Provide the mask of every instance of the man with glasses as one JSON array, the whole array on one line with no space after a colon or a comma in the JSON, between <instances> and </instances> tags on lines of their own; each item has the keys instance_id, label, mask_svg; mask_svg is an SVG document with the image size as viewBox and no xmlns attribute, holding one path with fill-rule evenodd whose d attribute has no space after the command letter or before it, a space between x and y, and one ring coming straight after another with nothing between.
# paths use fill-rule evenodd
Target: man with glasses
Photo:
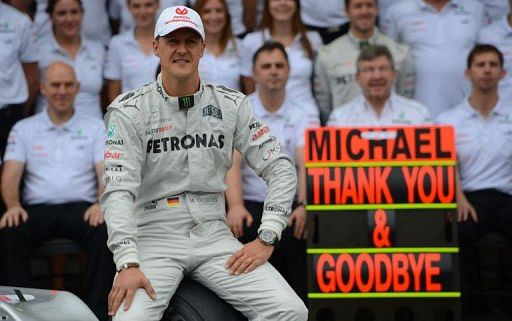
<instances>
[{"instance_id":1,"label":"man with glasses","mask_svg":"<svg viewBox=\"0 0 512 321\"><path fill-rule=\"evenodd\" d=\"M430 115L428 109L419 102L400 96L392 92L393 85L397 76L391 53L385 46L369 46L361 52L357 60L357 69L355 78L361 88L362 94L334 111L329 118L328 125L333 126L376 126L399 125L410 125L426 123L430 121Z\"/></svg>"}]
</instances>

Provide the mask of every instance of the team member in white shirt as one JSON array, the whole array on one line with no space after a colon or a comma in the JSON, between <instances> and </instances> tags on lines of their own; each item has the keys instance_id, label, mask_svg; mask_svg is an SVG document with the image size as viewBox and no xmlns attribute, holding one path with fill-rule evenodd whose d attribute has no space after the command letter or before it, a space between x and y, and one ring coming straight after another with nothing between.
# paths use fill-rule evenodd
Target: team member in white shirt
<instances>
[{"instance_id":1,"label":"team member in white shirt","mask_svg":"<svg viewBox=\"0 0 512 321\"><path fill-rule=\"evenodd\" d=\"M509 13L493 23L481 29L478 38L478 43L487 44L491 44L497 47L502 53L504 57L504 67L507 72L504 78L499 83L499 93L501 97L512 96L512 12L509 11ZM512 0L507 1L512 4Z\"/></svg>"},{"instance_id":2,"label":"team member in white shirt","mask_svg":"<svg viewBox=\"0 0 512 321\"><path fill-rule=\"evenodd\" d=\"M159 0L127 0L128 6L135 20L135 27L127 31L113 37L110 43L105 66L104 76L108 81L107 86L109 102L113 101L119 94L138 88L154 80L159 63L158 59L153 52L153 37L159 3Z\"/></svg>"},{"instance_id":3,"label":"team member in white shirt","mask_svg":"<svg viewBox=\"0 0 512 321\"><path fill-rule=\"evenodd\" d=\"M389 50L384 46L377 45L368 47L361 52L357 60L357 66L356 79L362 90L362 95L357 97L347 104L335 109L331 114L328 123L329 126L362 126L413 125L426 123L430 121L430 115L428 109L419 102L400 96L392 92L393 85L397 75L394 65L392 56Z\"/></svg>"},{"instance_id":4,"label":"team member in white shirt","mask_svg":"<svg viewBox=\"0 0 512 321\"><path fill-rule=\"evenodd\" d=\"M506 75L503 66L503 56L497 48L491 45L477 45L471 52L467 61L466 77L471 81L472 89L468 98L460 104L438 117L438 123L451 125L455 128L459 178L457 194L459 229L459 243L461 262L461 280L463 313L468 313L471 306L467 296L474 286L471 282L475 267L472 255L474 243L482 235L489 232L501 233L512 240L512 103L498 95L498 83Z\"/></svg>"},{"instance_id":5,"label":"team member in white shirt","mask_svg":"<svg viewBox=\"0 0 512 321\"><path fill-rule=\"evenodd\" d=\"M234 37L231 28L231 21L226 0L197 0L195 9L200 15L204 24L206 39L205 43L206 47L202 58L199 64L199 75L201 79L213 83L220 84L229 88L240 90L241 79L240 68L240 56L241 44L238 39Z\"/></svg>"},{"instance_id":6,"label":"team member in white shirt","mask_svg":"<svg viewBox=\"0 0 512 321\"><path fill-rule=\"evenodd\" d=\"M38 62L37 47L34 46L34 39L31 33L31 22L28 16L0 1L0 158L4 157L3 156L8 134L13 125L19 120L30 113L31 109L37 90L39 76L38 67Z\"/></svg>"},{"instance_id":7,"label":"team member in white shirt","mask_svg":"<svg viewBox=\"0 0 512 321\"><path fill-rule=\"evenodd\" d=\"M131 12L128 7L127 0L110 0L109 2L108 9L109 15L114 21L118 21L119 25L119 29L120 33L133 29L135 22ZM159 0L159 13L164 9L168 7L180 5L185 5L187 2L187 0Z\"/></svg>"},{"instance_id":8,"label":"team member in white shirt","mask_svg":"<svg viewBox=\"0 0 512 321\"><path fill-rule=\"evenodd\" d=\"M384 45L391 51L397 72L396 89L398 93L407 97L412 97L414 89L414 67L408 45L400 44L379 32L375 24L378 12L376 0L345 0L345 6L350 22L349 33L337 39L330 44L319 48L315 62L314 75L315 84L314 89L315 97L319 106L322 122L326 121L333 108L338 107L350 101L362 92L355 79L357 57L363 48L369 45Z\"/></svg>"},{"instance_id":9,"label":"team member in white shirt","mask_svg":"<svg viewBox=\"0 0 512 321\"><path fill-rule=\"evenodd\" d=\"M41 90L48 102L48 108L43 112L18 122L11 131L9 144L6 151L4 168L2 175L2 193L7 209L0 220L0 253L2 258L9 258L0 265L0 273L9 285L31 287L30 250L52 238L61 237L68 238L83 246L88 253L87 272L88 285L86 302L100 320L107 320L107 297L114 274L113 258L106 246L107 233L102 214L97 200L104 187L101 181L103 174L103 153L105 141L104 126L100 120L74 112L73 101L79 90L79 84L71 66L59 61L50 65L41 84ZM21 198L19 191L22 178L24 185ZM123 143L116 141L106 141L107 144ZM109 169L117 172L118 167Z\"/></svg>"},{"instance_id":10,"label":"team member in white shirt","mask_svg":"<svg viewBox=\"0 0 512 321\"><path fill-rule=\"evenodd\" d=\"M346 33L348 30L348 18L346 15L345 10L344 1L340 0L323 0L320 6L318 0L300 0L301 8L301 18L304 25L310 30L318 32L322 38L324 44L327 44Z\"/></svg>"},{"instance_id":11,"label":"team member in white shirt","mask_svg":"<svg viewBox=\"0 0 512 321\"><path fill-rule=\"evenodd\" d=\"M234 35L238 37L243 38L248 30L252 30L256 24L256 22L258 3L262 0L226 0L227 5L230 16L231 27ZM189 0L189 6L197 6L197 0Z\"/></svg>"},{"instance_id":12,"label":"team member in white shirt","mask_svg":"<svg viewBox=\"0 0 512 321\"><path fill-rule=\"evenodd\" d=\"M108 45L111 37L111 32L107 8L107 2L110 0L96 0L92 1L83 1L84 12L82 26L83 35L88 38L99 41L104 45ZM41 39L51 34L51 20L46 10L49 0L32 0L37 2L37 9L34 21L35 31L37 38Z\"/></svg>"},{"instance_id":13,"label":"team member in white shirt","mask_svg":"<svg viewBox=\"0 0 512 321\"><path fill-rule=\"evenodd\" d=\"M504 0L480 0L484 5L484 9L487 23L491 23L499 20L503 17L507 15L510 10L510 1Z\"/></svg>"},{"instance_id":14,"label":"team member in white shirt","mask_svg":"<svg viewBox=\"0 0 512 321\"><path fill-rule=\"evenodd\" d=\"M312 94L312 87L311 78L313 70L313 52L322 44L322 40L317 32L310 31L306 31L300 19L300 5L299 0L284 1L278 0L266 0L261 30L250 33L243 39L242 46L242 76L244 89L246 93L252 93L255 88L254 82L252 78L252 58L257 50L265 41L272 40L280 42L285 46L288 56L291 70L286 89L287 93L292 96L298 101L303 101L306 105L311 106L316 108L316 103Z\"/></svg>"},{"instance_id":15,"label":"team member in white shirt","mask_svg":"<svg viewBox=\"0 0 512 321\"><path fill-rule=\"evenodd\" d=\"M80 0L49 0L47 10L52 22L52 28L53 32L46 38L42 39L39 44L39 67L42 74L51 62L60 61L64 61L73 66L81 85L80 90L75 102L75 109L77 113L90 115L101 119L103 115L100 99L100 95L103 85L103 69L105 54L105 49L102 43L85 38L81 34L81 27L83 16L83 8ZM46 106L45 98L41 95L38 97L37 108L40 113Z\"/></svg>"},{"instance_id":16,"label":"team member in white shirt","mask_svg":"<svg viewBox=\"0 0 512 321\"><path fill-rule=\"evenodd\" d=\"M426 105L434 116L461 102L469 91L469 84L464 77L464 59L476 42L478 33L484 21L484 9L482 4L475 0L412 0L397 2L388 9L382 23L382 31L398 42L409 44L414 60L416 77L414 98Z\"/></svg>"},{"instance_id":17,"label":"team member in white shirt","mask_svg":"<svg viewBox=\"0 0 512 321\"><path fill-rule=\"evenodd\" d=\"M270 261L286 279L299 296L306 300L306 273L305 236L306 212L304 207L306 198L306 176L304 164L304 133L307 127L319 127L319 120L310 116L308 112L308 107L297 101L285 91L285 86L290 70L285 49L281 43L271 41L265 43L254 55L254 78L258 85L258 90L249 96L253 114L267 125L274 136L261 143L261 146L268 145L274 149L283 151L294 161L298 175L297 201L289 219L289 226L285 231ZM232 168L228 175L227 181L228 189L226 193L229 210L227 214L228 223L235 236L239 237L241 243L249 243L258 235L257 228L260 225L267 188L265 181L256 174L242 159L240 153L235 153Z\"/></svg>"}]
</instances>

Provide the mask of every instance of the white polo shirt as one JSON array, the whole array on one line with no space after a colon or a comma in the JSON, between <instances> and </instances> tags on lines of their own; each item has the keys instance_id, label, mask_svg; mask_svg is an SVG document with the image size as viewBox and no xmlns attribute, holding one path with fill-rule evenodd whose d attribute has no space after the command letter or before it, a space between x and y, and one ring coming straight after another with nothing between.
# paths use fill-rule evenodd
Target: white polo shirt
<instances>
[{"instance_id":1,"label":"white polo shirt","mask_svg":"<svg viewBox=\"0 0 512 321\"><path fill-rule=\"evenodd\" d=\"M12 7L0 2L0 108L5 105L23 103L29 98L28 86L22 66L23 63L33 63L38 61L38 57L37 48L34 43L34 36L31 31L32 22L30 21L29 17Z\"/></svg>"},{"instance_id":2,"label":"white polo shirt","mask_svg":"<svg viewBox=\"0 0 512 321\"><path fill-rule=\"evenodd\" d=\"M159 60L152 51L148 55L143 51L135 38L134 28L113 37L110 43L105 64L104 77L110 80L121 80L121 91L126 92L142 86L156 79L156 72L159 65Z\"/></svg>"},{"instance_id":3,"label":"white polo shirt","mask_svg":"<svg viewBox=\"0 0 512 321\"><path fill-rule=\"evenodd\" d=\"M467 98L463 103L440 115L437 120L439 123L452 125L455 129L457 154L462 185L464 191L473 191L493 188L505 193L512 195L512 107L509 100L500 100L485 120L480 113L470 106Z\"/></svg>"},{"instance_id":4,"label":"white polo shirt","mask_svg":"<svg viewBox=\"0 0 512 321\"><path fill-rule=\"evenodd\" d=\"M484 5L485 15L486 13L486 18L489 23L499 20L504 16L506 16L510 11L509 1L507 0L480 0Z\"/></svg>"},{"instance_id":5,"label":"white polo shirt","mask_svg":"<svg viewBox=\"0 0 512 321\"><path fill-rule=\"evenodd\" d=\"M439 12L422 0L399 1L390 7L387 11L382 23L382 31L395 40L409 45L415 65L416 77L415 94L414 98L426 105L434 116L461 102L469 92L469 83L464 77L464 71L466 67L466 57L476 43L478 32L484 21L483 5L475 0L450 0L443 9Z\"/></svg>"},{"instance_id":6,"label":"white polo shirt","mask_svg":"<svg viewBox=\"0 0 512 321\"><path fill-rule=\"evenodd\" d=\"M240 90L241 69L240 64L240 60L241 42L236 38L229 41L224 52L220 56L215 56L212 52L207 49L206 48L204 54L199 63L199 74L201 79L213 83L221 84L229 88Z\"/></svg>"},{"instance_id":7,"label":"white polo shirt","mask_svg":"<svg viewBox=\"0 0 512 321\"><path fill-rule=\"evenodd\" d=\"M51 22L49 17L46 11L48 0L36 0L37 4L36 14L35 15L33 24L36 35L38 41L43 38L47 36L51 33Z\"/></svg>"},{"instance_id":8,"label":"white polo shirt","mask_svg":"<svg viewBox=\"0 0 512 321\"><path fill-rule=\"evenodd\" d=\"M431 119L429 110L419 102L392 93L385 105L379 117L367 101L363 95L357 97L347 104L335 109L330 116L327 125L330 126L386 126L395 125L399 126L416 125L430 123Z\"/></svg>"},{"instance_id":9,"label":"white polo shirt","mask_svg":"<svg viewBox=\"0 0 512 321\"><path fill-rule=\"evenodd\" d=\"M386 12L391 6L392 5L398 1L396 0L378 0L379 16L382 17L384 16ZM381 22L382 22L382 20L378 21Z\"/></svg>"},{"instance_id":10,"label":"white polo shirt","mask_svg":"<svg viewBox=\"0 0 512 321\"><path fill-rule=\"evenodd\" d=\"M311 80L313 69L313 61L307 55L303 49L300 42L300 34L298 34L293 42L290 46L284 47L287 53L290 66L290 72L288 81L286 87L287 94L297 101L303 101L305 104L317 106L313 97ZM246 35L242 42L241 63L241 70L242 76L248 77L252 77L252 59L255 52L262 46L264 42L272 39L269 30L265 29L266 30L253 32ZM322 45L322 40L319 34L313 31L308 31L307 36L314 51Z\"/></svg>"},{"instance_id":11,"label":"white polo shirt","mask_svg":"<svg viewBox=\"0 0 512 321\"><path fill-rule=\"evenodd\" d=\"M75 113L71 119L63 125L57 126L52 123L46 111L18 122L13 128L9 136L4 161L14 160L25 164L23 197L24 203L31 205L36 204L59 204L78 201L95 202L98 180L96 176L95 165L103 161L103 155L105 140L104 124L101 120Z\"/></svg>"},{"instance_id":12,"label":"white polo shirt","mask_svg":"<svg viewBox=\"0 0 512 321\"><path fill-rule=\"evenodd\" d=\"M305 130L308 128L314 128L320 126L319 118L309 115L307 111L311 106L304 105L294 100L293 97L287 96L281 107L275 112L270 112L266 110L262 104L257 91L248 96L252 109L253 115L265 125L269 127L271 131L271 135L277 139L281 146L281 150L286 154L295 162L297 162L296 153L296 149L305 145ZM245 162L242 167L243 199L251 201L264 202L267 186L264 180L256 175L256 174ZM262 142L262 144L274 144L274 141Z\"/></svg>"},{"instance_id":13,"label":"white polo shirt","mask_svg":"<svg viewBox=\"0 0 512 321\"><path fill-rule=\"evenodd\" d=\"M508 22L507 16L504 16L503 18L481 29L479 34L478 41L480 43L491 44L497 47L502 53L504 57L504 67L507 72L504 79L500 80L499 87L500 96L504 97L512 95L512 28Z\"/></svg>"},{"instance_id":14,"label":"white polo shirt","mask_svg":"<svg viewBox=\"0 0 512 321\"><path fill-rule=\"evenodd\" d=\"M84 8L84 13L81 32L85 37L102 42L104 45L108 45L111 35L107 6L107 0L90 0L81 2ZM34 25L36 28L36 33L39 38L45 37L51 33L51 21L46 11L48 0L36 0L37 4L37 9L34 21Z\"/></svg>"},{"instance_id":15,"label":"white polo shirt","mask_svg":"<svg viewBox=\"0 0 512 321\"><path fill-rule=\"evenodd\" d=\"M87 114L102 119L103 115L100 106L100 94L103 82L103 69L105 54L105 48L102 43L88 39L84 37L81 38L81 46L74 61L60 46L57 42L52 32L44 42L40 42L39 47L40 54L39 57L39 66L41 75L43 75L47 67L53 62L58 61L62 61L67 63L74 67L78 79L80 83L80 91L75 100L75 109L78 114ZM46 107L46 102L43 96L39 94L37 102L37 111L40 112Z\"/></svg>"},{"instance_id":16,"label":"white polo shirt","mask_svg":"<svg viewBox=\"0 0 512 321\"><path fill-rule=\"evenodd\" d=\"M320 28L326 28L339 26L349 21L346 15L345 10L344 0L322 0L320 5L318 0L300 0L301 10L301 17L303 24Z\"/></svg>"},{"instance_id":17,"label":"white polo shirt","mask_svg":"<svg viewBox=\"0 0 512 321\"><path fill-rule=\"evenodd\" d=\"M108 11L111 18L116 20L120 20L120 27L119 31L122 32L127 31L133 28L135 24L133 16L128 8L127 0L109 0ZM165 8L169 7L187 4L187 0L160 0L160 9L158 12L158 16Z\"/></svg>"},{"instance_id":18,"label":"white polo shirt","mask_svg":"<svg viewBox=\"0 0 512 321\"><path fill-rule=\"evenodd\" d=\"M234 35L240 35L246 33L246 28L243 19L243 10L244 12L243 4L243 0L226 0L231 18L232 31Z\"/></svg>"}]
</instances>

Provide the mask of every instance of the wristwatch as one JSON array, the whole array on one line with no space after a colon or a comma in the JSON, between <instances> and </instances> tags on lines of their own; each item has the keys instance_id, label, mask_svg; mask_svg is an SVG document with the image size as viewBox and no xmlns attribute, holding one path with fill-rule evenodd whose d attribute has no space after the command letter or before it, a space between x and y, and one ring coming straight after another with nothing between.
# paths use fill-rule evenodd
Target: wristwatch
<instances>
[{"instance_id":1,"label":"wristwatch","mask_svg":"<svg viewBox=\"0 0 512 321\"><path fill-rule=\"evenodd\" d=\"M121 266L117 271L118 272L120 272L129 268L136 267L138 268L140 266L139 263L126 263L122 265Z\"/></svg>"},{"instance_id":2,"label":"wristwatch","mask_svg":"<svg viewBox=\"0 0 512 321\"><path fill-rule=\"evenodd\" d=\"M301 206L305 207L307 205L307 201L305 200L301 200L303 201L297 201L296 203L296 207L300 207Z\"/></svg>"},{"instance_id":3,"label":"wristwatch","mask_svg":"<svg viewBox=\"0 0 512 321\"><path fill-rule=\"evenodd\" d=\"M258 237L259 239L264 245L271 246L275 245L277 241L277 234L270 230L261 230L259 233Z\"/></svg>"}]
</instances>

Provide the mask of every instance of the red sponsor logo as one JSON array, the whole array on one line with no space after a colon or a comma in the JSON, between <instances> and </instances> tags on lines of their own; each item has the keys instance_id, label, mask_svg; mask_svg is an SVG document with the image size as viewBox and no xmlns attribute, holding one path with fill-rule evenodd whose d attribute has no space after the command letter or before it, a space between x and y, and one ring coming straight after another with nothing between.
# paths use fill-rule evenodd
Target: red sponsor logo
<instances>
[{"instance_id":1,"label":"red sponsor logo","mask_svg":"<svg viewBox=\"0 0 512 321\"><path fill-rule=\"evenodd\" d=\"M269 132L270 130L268 126L265 126L257 131L256 133L252 135L251 139L253 140L251 141L255 141L261 137L265 134Z\"/></svg>"},{"instance_id":2,"label":"red sponsor logo","mask_svg":"<svg viewBox=\"0 0 512 321\"><path fill-rule=\"evenodd\" d=\"M104 159L120 159L122 155L122 153L120 152L112 152L108 150L106 150L104 154Z\"/></svg>"},{"instance_id":3,"label":"red sponsor logo","mask_svg":"<svg viewBox=\"0 0 512 321\"><path fill-rule=\"evenodd\" d=\"M187 8L183 7L182 8L178 7L179 8L176 8L175 12L178 14L182 15L186 15L188 12Z\"/></svg>"}]
</instances>

